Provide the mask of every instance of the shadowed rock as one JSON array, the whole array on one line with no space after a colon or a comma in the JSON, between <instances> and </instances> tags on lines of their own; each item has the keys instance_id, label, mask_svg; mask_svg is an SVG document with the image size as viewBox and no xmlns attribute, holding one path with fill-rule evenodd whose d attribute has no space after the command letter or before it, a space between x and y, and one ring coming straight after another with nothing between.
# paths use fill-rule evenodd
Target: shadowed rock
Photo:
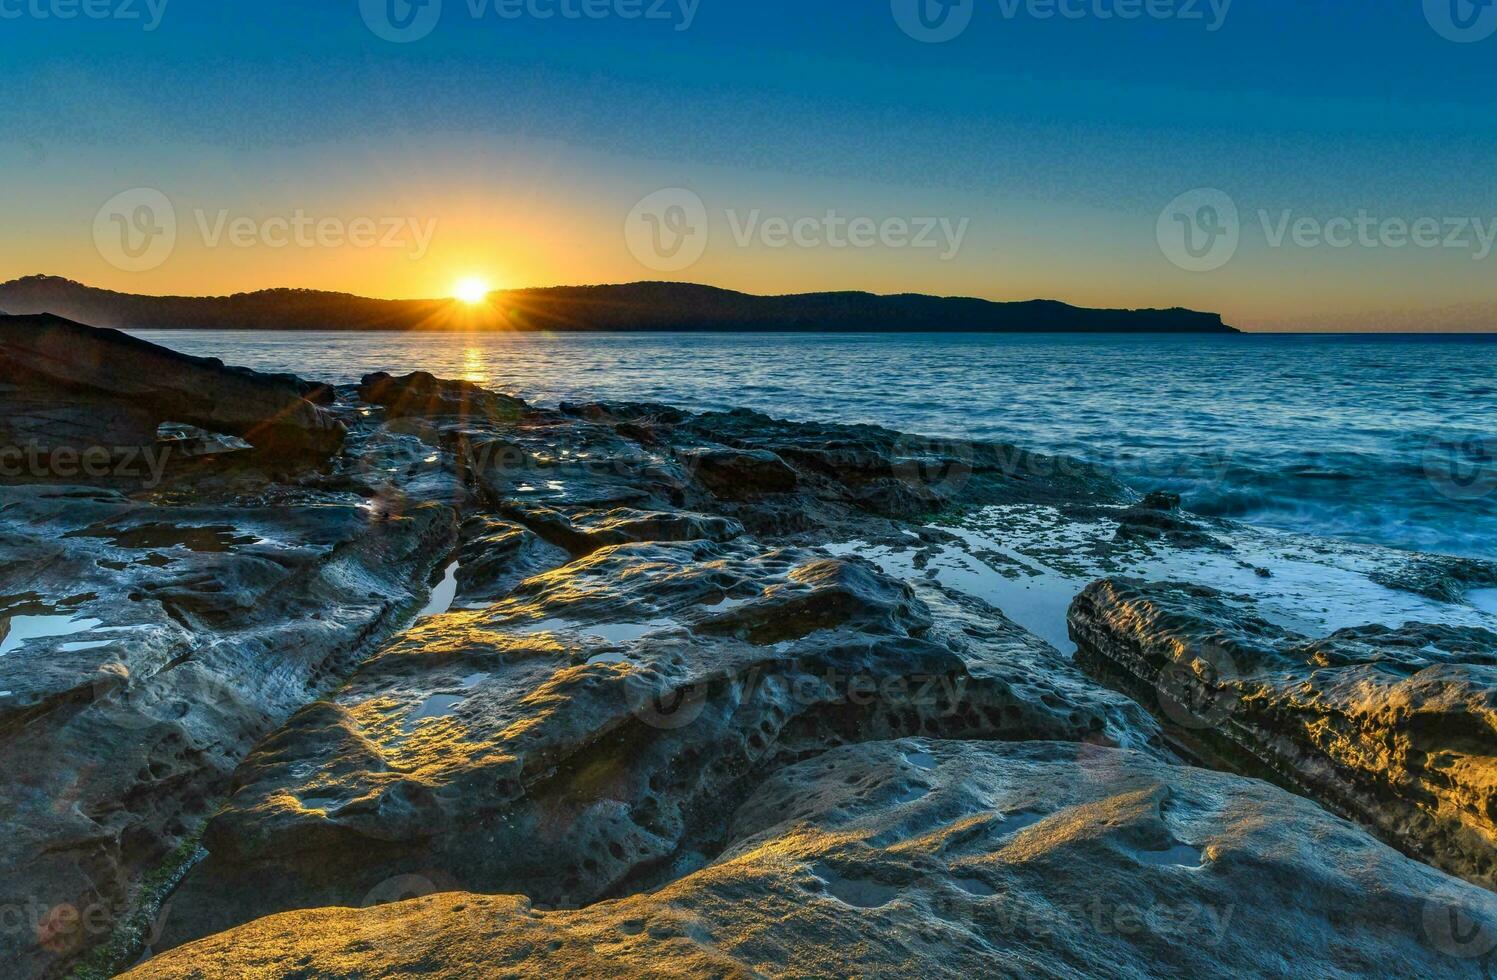
<instances>
[{"instance_id":1,"label":"shadowed rock","mask_svg":"<svg viewBox=\"0 0 1497 980\"><path fill-rule=\"evenodd\" d=\"M528 408L523 401L494 393L470 382L438 379L426 372L414 372L399 378L382 372L364 376L358 394L364 401L385 407L392 417L469 417L492 420L514 420Z\"/></svg>"},{"instance_id":2,"label":"shadowed rock","mask_svg":"<svg viewBox=\"0 0 1497 980\"><path fill-rule=\"evenodd\" d=\"M0 524L0 807L11 831L2 908L41 903L45 929L1 938L0 956L20 977L62 975L101 933L63 924L69 908L132 924L109 952L113 967L228 928L237 931L149 962L142 975L310 976L678 973L696 975L1278 975L1289 962L1312 976L1357 976L1397 963L1417 973L1461 976L1487 932L1490 896L1400 858L1348 823L1256 781L1174 767L1159 724L1138 703L1102 685L987 603L943 586L936 560L891 575L833 545L851 541L939 541L954 535L907 522L937 510L998 504L1092 515L1123 510L1131 495L1102 473L1006 445L921 439L870 426L790 423L747 411L696 415L657 405L610 404L538 409L469 384L415 375L344 387L329 412L349 429L343 450L314 471L276 472L228 457L199 459L137 496L87 487L8 490ZM1480 646L1480 634L1363 631L1311 652L1269 642L1287 664L1380 658L1378 670ZM1481 732L1423 760L1431 791L1462 807L1479 797ZM355 909L436 891L462 893L360 914ZM1161 498L1137 510L1205 526ZM1363 685L1395 711L1400 689ZM339 905L261 922L261 914Z\"/></svg>"},{"instance_id":3,"label":"shadowed rock","mask_svg":"<svg viewBox=\"0 0 1497 980\"><path fill-rule=\"evenodd\" d=\"M728 847L712 861L659 889L572 911L543 911L523 896L456 893L435 877L402 874L379 885L356 907L277 915L163 955L126 974L132 980L308 975L351 979L400 972L444 979L491 975L742 977L832 976L1225 978L1284 975L1348 978L1384 974L1480 978L1483 957L1497 944L1497 898L1411 861L1302 799L1255 780L1161 763L1142 753L1057 742L983 743L911 739L843 747L773 773L727 821Z\"/></svg>"},{"instance_id":4,"label":"shadowed rock","mask_svg":"<svg viewBox=\"0 0 1497 980\"><path fill-rule=\"evenodd\" d=\"M340 449L346 430L330 414L307 398L318 389L292 378L226 367L220 361L186 356L113 330L98 329L48 315L0 318L0 442L44 450L93 448L118 449L154 445L159 424L173 422L240 437L257 448L280 455L324 457Z\"/></svg>"},{"instance_id":5,"label":"shadowed rock","mask_svg":"<svg viewBox=\"0 0 1497 980\"><path fill-rule=\"evenodd\" d=\"M697 478L715 494L728 499L743 500L769 493L788 493L795 489L797 482L796 473L778 456L766 450L753 450L745 451L721 449L692 451L686 455L687 464L694 470Z\"/></svg>"}]
</instances>

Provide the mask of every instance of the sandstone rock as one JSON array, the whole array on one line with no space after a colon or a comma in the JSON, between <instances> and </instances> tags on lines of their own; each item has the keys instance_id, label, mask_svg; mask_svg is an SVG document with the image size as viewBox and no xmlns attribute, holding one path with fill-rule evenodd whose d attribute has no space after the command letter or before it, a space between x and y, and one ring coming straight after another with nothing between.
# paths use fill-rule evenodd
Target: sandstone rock
<instances>
[{"instance_id":1,"label":"sandstone rock","mask_svg":"<svg viewBox=\"0 0 1497 980\"><path fill-rule=\"evenodd\" d=\"M276 454L325 456L339 450L345 431L328 413L305 397L315 389L295 379L226 367L220 361L186 356L112 330L101 330L49 315L0 318L0 420L0 440L15 446L35 446L45 451L99 447L115 449L153 445L159 423L176 422L243 438L254 446Z\"/></svg>"},{"instance_id":2,"label":"sandstone rock","mask_svg":"<svg viewBox=\"0 0 1497 980\"><path fill-rule=\"evenodd\" d=\"M175 901L162 943L187 941L283 909L356 903L391 874L433 874L482 892L517 889L548 905L576 906L671 875L671 868L718 848L731 807L774 767L850 742L920 733L958 737L1075 739L1152 748L1158 737L1145 713L1076 673L1054 652L988 608L952 607L951 620L938 629L927 604L905 587L858 563L702 542L612 547L521 584L509 598L483 611L456 613L426 621L365 667L330 702L304 710L239 770L237 792L204 837L210 857L189 875Z\"/></svg>"},{"instance_id":3,"label":"sandstone rock","mask_svg":"<svg viewBox=\"0 0 1497 980\"><path fill-rule=\"evenodd\" d=\"M745 533L742 524L732 519L687 512L643 511L628 507L603 509L571 507L560 509L515 502L507 512L535 530L547 540L557 543L577 555L583 556L611 545L650 542L680 542L696 540L726 542Z\"/></svg>"},{"instance_id":4,"label":"sandstone rock","mask_svg":"<svg viewBox=\"0 0 1497 980\"><path fill-rule=\"evenodd\" d=\"M432 568L456 546L454 511L440 504L415 503L377 515L355 496L278 483L261 469L214 466L200 473L171 475L155 492L136 494L79 486L4 487L0 519L0 804L7 832L0 842L0 907L11 912L0 932L0 972L17 977L63 975L82 953L150 931L158 895L195 851L201 828L229 787L229 775L264 735L341 678L420 606Z\"/></svg>"},{"instance_id":5,"label":"sandstone rock","mask_svg":"<svg viewBox=\"0 0 1497 980\"><path fill-rule=\"evenodd\" d=\"M1103 579L1077 597L1069 615L1071 633L1083 654L1119 671L1185 731L1204 738L1229 761L1272 776L1365 824L1391 843L1446 870L1488 887L1497 886L1497 634L1479 628L1409 624L1399 629L1377 626L1347 629L1315 641L1256 617L1246 603L1204 587Z\"/></svg>"},{"instance_id":6,"label":"sandstone rock","mask_svg":"<svg viewBox=\"0 0 1497 980\"><path fill-rule=\"evenodd\" d=\"M1369 577L1388 588L1398 589L1441 601L1455 603L1463 602L1466 593L1479 588L1497 586L1497 563L1477 559L1435 555L1417 555L1402 563L1391 567L1374 570Z\"/></svg>"},{"instance_id":7,"label":"sandstone rock","mask_svg":"<svg viewBox=\"0 0 1497 980\"><path fill-rule=\"evenodd\" d=\"M657 889L571 911L544 911L522 896L449 892L442 882L418 875L395 876L368 893L362 908L330 908L277 915L157 957L126 975L132 980L307 975L348 978L407 973L443 978L501 975L740 977L862 976L1003 977L1309 976L1343 978L1389 974L1478 978L1497 938L1497 897L1417 864L1302 799L1255 780L1163 763L1136 752L1057 742L981 743L910 739L837 748L770 775L728 821L729 844L712 862Z\"/></svg>"},{"instance_id":8,"label":"sandstone rock","mask_svg":"<svg viewBox=\"0 0 1497 980\"><path fill-rule=\"evenodd\" d=\"M1144 508L1164 512L1178 511L1183 503L1180 494L1163 491L1154 491L1144 496L1138 506Z\"/></svg>"},{"instance_id":9,"label":"sandstone rock","mask_svg":"<svg viewBox=\"0 0 1497 980\"><path fill-rule=\"evenodd\" d=\"M561 567L571 559L567 551L547 543L531 531L517 524L482 515L475 515L465 522L460 536L463 543L457 573L458 593L466 602L496 601L510 593L520 583L538 574Z\"/></svg>"},{"instance_id":10,"label":"sandstone rock","mask_svg":"<svg viewBox=\"0 0 1497 980\"><path fill-rule=\"evenodd\" d=\"M796 489L797 475L779 456L766 450L743 451L720 449L707 449L688 452L685 457L697 478L715 494L726 499L741 500L769 493L787 493Z\"/></svg>"},{"instance_id":11,"label":"sandstone rock","mask_svg":"<svg viewBox=\"0 0 1497 980\"><path fill-rule=\"evenodd\" d=\"M528 409L523 401L494 393L470 382L441 380L426 372L416 372L397 378L385 373L376 373L363 378L358 394L364 401L382 406L394 417L436 417L447 416L496 420L513 420Z\"/></svg>"},{"instance_id":12,"label":"sandstone rock","mask_svg":"<svg viewBox=\"0 0 1497 980\"><path fill-rule=\"evenodd\" d=\"M1224 549L1222 542L1208 533L1202 525L1179 510L1179 495L1156 493L1115 515L1118 525L1115 535L1117 541L1160 541L1179 548L1211 547Z\"/></svg>"},{"instance_id":13,"label":"sandstone rock","mask_svg":"<svg viewBox=\"0 0 1497 980\"><path fill-rule=\"evenodd\" d=\"M1166 743L1199 749L981 600L950 591L933 576L951 532L910 526L909 519L954 506L1043 510L1110 529L1118 512L1153 536L1107 549L1152 553L1192 530L1228 533L1161 498L1141 502L1102 473L1000 444L921 439L870 426L788 423L747 411L696 415L652 404L534 406L420 373L341 389L327 413L349 430L343 451L315 470L281 472L208 457L147 495L78 486L7 496L0 523L0 812L19 815L0 859L17 873L0 909L31 900L38 926L0 951L23 977L61 973L104 937L65 923L67 910L105 906L160 951L212 936L146 963L140 975L306 976L560 974L805 975L1364 975L1395 963L1424 974L1463 975L1490 952L1491 896L1394 854L1345 821L1260 782L1184 768ZM1378 752L1412 772L1398 792L1433 794L1439 818L1482 805L1489 730L1468 727L1483 695L1481 631L1349 631L1316 645L1266 624L1246 626L1227 596L1218 619L1276 658L1263 684L1293 683L1302 731L1273 715L1274 750L1311 775L1357 787ZM836 543L913 541L933 545L892 578ZM98 619L98 633L25 639L38 616ZM1295 748L1319 737L1348 775ZM1460 816L1447 853L1474 853ZM436 892L452 893L361 913L352 908ZM1372 726L1357 758L1347 717ZM445 599L409 619L439 577ZM1460 683L1423 670L1421 657L1461 673ZM125 941L104 961L122 965L142 946ZM1187 677L1164 689L1194 708ZM159 916L153 899L184 874ZM1190 591L1182 608L1199 613L1207 595Z\"/></svg>"}]
</instances>

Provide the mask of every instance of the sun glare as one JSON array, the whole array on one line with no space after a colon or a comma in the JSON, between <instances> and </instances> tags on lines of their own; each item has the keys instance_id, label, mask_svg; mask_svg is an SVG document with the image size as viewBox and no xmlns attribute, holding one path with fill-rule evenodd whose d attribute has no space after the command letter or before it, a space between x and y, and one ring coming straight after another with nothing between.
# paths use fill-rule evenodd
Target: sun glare
<instances>
[{"instance_id":1,"label":"sun glare","mask_svg":"<svg viewBox=\"0 0 1497 980\"><path fill-rule=\"evenodd\" d=\"M471 305L483 302L487 297L490 291L489 283L479 278L466 278L457 283L453 294L456 299Z\"/></svg>"}]
</instances>

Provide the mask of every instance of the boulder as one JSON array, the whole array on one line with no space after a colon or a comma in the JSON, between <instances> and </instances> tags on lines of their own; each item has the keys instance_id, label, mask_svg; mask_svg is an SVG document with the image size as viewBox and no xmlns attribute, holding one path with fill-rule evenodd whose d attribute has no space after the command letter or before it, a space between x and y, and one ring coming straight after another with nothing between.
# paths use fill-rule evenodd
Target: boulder
<instances>
[{"instance_id":1,"label":"boulder","mask_svg":"<svg viewBox=\"0 0 1497 980\"><path fill-rule=\"evenodd\" d=\"M417 371L398 378L382 372L364 376L359 388L359 397L364 401L384 407L392 417L469 417L494 421L514 420L529 409L523 401L491 392L471 382L439 379L427 372Z\"/></svg>"},{"instance_id":2,"label":"boulder","mask_svg":"<svg viewBox=\"0 0 1497 980\"><path fill-rule=\"evenodd\" d=\"M326 905L356 905L391 875L424 875L482 892L522 891L540 904L572 907L669 879L718 850L731 810L774 768L846 743L922 733L955 738L1057 738L1153 749L1157 729L1142 710L1078 674L1056 653L988 608L944 611L939 627L926 600L863 564L796 552L694 542L613 547L522 584L503 603L429 619L364 666L337 695L298 714L239 770L236 793L204 834L209 858L186 876L157 948L192 940L275 912Z\"/></svg>"},{"instance_id":3,"label":"boulder","mask_svg":"<svg viewBox=\"0 0 1497 980\"><path fill-rule=\"evenodd\" d=\"M797 483L797 473L774 453L764 450L701 449L689 451L684 457L698 479L715 495L729 500L741 500L772 493L788 493L795 490Z\"/></svg>"},{"instance_id":4,"label":"boulder","mask_svg":"<svg viewBox=\"0 0 1497 980\"><path fill-rule=\"evenodd\" d=\"M1497 897L1409 860L1305 800L1256 780L1167 764L1143 753L1062 742L983 743L910 738L842 747L773 773L726 821L728 844L711 862L655 890L635 892L577 910L549 912L522 895L454 892L441 878L410 873L386 878L353 906L301 911L266 918L149 960L126 975L127 980L211 980L253 976L372 977L398 974L437 978L509 975L596 977L1107 977L1376 976L1484 977L1483 959L1497 944Z\"/></svg>"},{"instance_id":5,"label":"boulder","mask_svg":"<svg viewBox=\"0 0 1497 980\"><path fill-rule=\"evenodd\" d=\"M0 443L48 452L100 448L114 452L154 445L158 425L169 421L242 438L255 447L277 455L325 457L341 448L346 430L328 411L307 399L316 389L296 379L225 367L220 361L183 355L114 330L94 328L49 315L0 317Z\"/></svg>"},{"instance_id":6,"label":"boulder","mask_svg":"<svg viewBox=\"0 0 1497 980\"><path fill-rule=\"evenodd\" d=\"M1118 674L1174 723L1175 730L1244 770L1275 778L1368 826L1390 843L1447 871L1488 887L1497 887L1497 634L1481 628L1410 623L1400 628L1369 626L1342 630L1315 640L1255 616L1249 602L1200 586L1107 579L1092 584L1072 603L1069 630L1084 657Z\"/></svg>"},{"instance_id":7,"label":"boulder","mask_svg":"<svg viewBox=\"0 0 1497 980\"><path fill-rule=\"evenodd\" d=\"M452 479L402 477L407 491L430 485L432 500L393 495L363 499L366 485L339 470L358 462L341 455L300 483L254 460L166 468L152 492L49 483L5 487L0 508L0 809L7 831L0 843L0 907L11 912L0 931L0 974L21 978L65 976L86 957L95 965L133 958L151 931L162 894L196 853L203 826L229 789L232 771L267 733L339 682L426 602L433 571L458 547ZM428 471L429 448L411 439L369 453L402 474ZM369 448L377 423L365 419L352 442Z\"/></svg>"}]
</instances>

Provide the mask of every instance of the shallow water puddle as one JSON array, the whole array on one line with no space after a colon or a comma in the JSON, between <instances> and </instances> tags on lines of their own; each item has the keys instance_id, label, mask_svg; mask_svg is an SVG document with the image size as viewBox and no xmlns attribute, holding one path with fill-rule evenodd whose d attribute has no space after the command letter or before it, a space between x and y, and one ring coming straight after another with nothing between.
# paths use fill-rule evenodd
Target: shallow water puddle
<instances>
[{"instance_id":1,"label":"shallow water puddle","mask_svg":"<svg viewBox=\"0 0 1497 980\"><path fill-rule=\"evenodd\" d=\"M819 864L813 868L813 873L825 886L827 892L844 904L861 908L877 908L889 904L899 895L899 889L874 880L842 877L824 865Z\"/></svg>"},{"instance_id":2,"label":"shallow water puddle","mask_svg":"<svg viewBox=\"0 0 1497 980\"><path fill-rule=\"evenodd\" d=\"M680 626L674 619L661 618L643 622L588 624L562 619L550 619L516 627L517 632L527 635L543 633L577 633L588 639L617 645L631 643L655 632Z\"/></svg>"},{"instance_id":3,"label":"shallow water puddle","mask_svg":"<svg viewBox=\"0 0 1497 980\"><path fill-rule=\"evenodd\" d=\"M101 620L59 615L16 616L9 621L8 630L0 644L0 655L9 654L30 640L69 636L91 631L103 624ZM89 647L73 644L67 646L82 649ZM103 646L103 642L88 646Z\"/></svg>"},{"instance_id":4,"label":"shallow water puddle","mask_svg":"<svg viewBox=\"0 0 1497 980\"><path fill-rule=\"evenodd\" d=\"M951 880L962 890L977 897L990 897L997 894L997 890L982 880L974 877L958 877Z\"/></svg>"},{"instance_id":5,"label":"shallow water puddle","mask_svg":"<svg viewBox=\"0 0 1497 980\"><path fill-rule=\"evenodd\" d=\"M1201 868L1204 864L1204 856L1202 850L1182 843L1161 851L1143 851L1135 852L1135 858L1145 864L1155 866L1175 866L1189 868Z\"/></svg>"},{"instance_id":6,"label":"shallow water puddle","mask_svg":"<svg viewBox=\"0 0 1497 980\"><path fill-rule=\"evenodd\" d=\"M859 555L872 561L887 573L907 580L931 576L944 585L983 599L998 608L1009 618L1063 652L1074 652L1064 620L1070 603L1084 585L1028 560L1024 563L1040 573L1017 579L1007 578L986 562L953 546L941 546L924 569L917 568L914 562L916 551L905 551L855 541L827 546L827 550L837 557Z\"/></svg>"},{"instance_id":7,"label":"shallow water puddle","mask_svg":"<svg viewBox=\"0 0 1497 980\"><path fill-rule=\"evenodd\" d=\"M228 525L183 526L161 523L151 523L125 528L98 526L68 533L65 537L93 537L109 539L117 547L129 550L171 549L178 546L197 553L227 553L237 546L255 544L261 540L257 535L238 532L238 528Z\"/></svg>"},{"instance_id":8,"label":"shallow water puddle","mask_svg":"<svg viewBox=\"0 0 1497 980\"><path fill-rule=\"evenodd\" d=\"M464 701L465 696L439 694L428 697L410 714L405 718L403 727L407 734L412 733L424 720L451 716Z\"/></svg>"},{"instance_id":9,"label":"shallow water puddle","mask_svg":"<svg viewBox=\"0 0 1497 980\"><path fill-rule=\"evenodd\" d=\"M935 770L937 766L934 756L927 752L921 751L912 751L905 753L904 759L915 767L928 771Z\"/></svg>"},{"instance_id":10,"label":"shallow water puddle","mask_svg":"<svg viewBox=\"0 0 1497 980\"><path fill-rule=\"evenodd\" d=\"M921 785L911 784L900 791L895 797L895 802L899 804L908 804L919 800L927 796L931 791L929 788Z\"/></svg>"},{"instance_id":11,"label":"shallow water puddle","mask_svg":"<svg viewBox=\"0 0 1497 980\"><path fill-rule=\"evenodd\" d=\"M454 561L446 568L442 581L435 587L425 607L418 614L417 618L422 619L444 614L450 611L456 598L458 585L457 580L457 573L460 567L460 562Z\"/></svg>"},{"instance_id":12,"label":"shallow water puddle","mask_svg":"<svg viewBox=\"0 0 1497 980\"><path fill-rule=\"evenodd\" d=\"M990 507L961 526L942 526L962 541L928 549L924 568L915 566L917 551L853 541L827 547L834 556L861 555L889 574L908 580L931 577L943 585L987 601L1011 619L1067 655L1076 652L1066 624L1070 603L1091 581L1110 576L1197 582L1230 593L1255 597L1252 612L1277 625L1316 638L1347 627L1378 623L1398 628L1408 621L1492 626L1497 609L1497 588L1467 593L1467 605L1443 603L1381 585L1368 578L1378 562L1407 560L1403 554L1299 535L1242 527L1213 530L1232 550L1159 548L1157 553L1114 551L1107 566L1087 553L1085 543L1112 539L1116 525L1109 521L1079 523L1067 520L1052 507Z\"/></svg>"},{"instance_id":13,"label":"shallow water puddle","mask_svg":"<svg viewBox=\"0 0 1497 980\"><path fill-rule=\"evenodd\" d=\"M115 641L109 640L93 641L69 643L61 645L58 649L62 652L81 652L108 646Z\"/></svg>"},{"instance_id":14,"label":"shallow water puddle","mask_svg":"<svg viewBox=\"0 0 1497 980\"><path fill-rule=\"evenodd\" d=\"M1007 816L992 828L993 834L998 837L1006 837L1014 834L1045 819L1047 815L1033 812L1023 812Z\"/></svg>"},{"instance_id":15,"label":"shallow water puddle","mask_svg":"<svg viewBox=\"0 0 1497 980\"><path fill-rule=\"evenodd\" d=\"M335 798L309 797L298 801L300 806L303 810L314 811L320 811L326 813L330 813L341 808L343 804L342 800Z\"/></svg>"}]
</instances>

